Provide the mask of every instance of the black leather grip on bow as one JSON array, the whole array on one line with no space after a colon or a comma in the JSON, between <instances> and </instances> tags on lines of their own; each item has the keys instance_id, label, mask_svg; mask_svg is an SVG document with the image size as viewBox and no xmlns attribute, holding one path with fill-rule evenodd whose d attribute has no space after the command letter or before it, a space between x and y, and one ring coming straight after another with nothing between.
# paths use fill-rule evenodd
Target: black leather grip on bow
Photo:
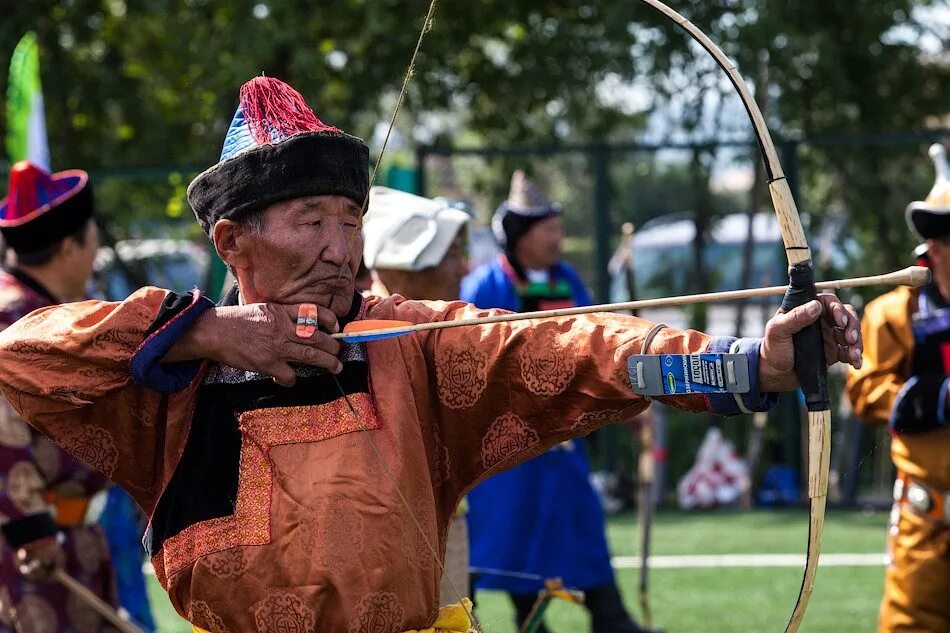
<instances>
[{"instance_id":1,"label":"black leather grip on bow","mask_svg":"<svg viewBox=\"0 0 950 633\"><path fill-rule=\"evenodd\" d=\"M824 347L820 322L817 321L793 336L794 352L794 370L804 394L808 411L823 411L830 409L830 400L827 379L827 367L825 362ZM789 267L790 283L781 307L784 313L817 298L814 282L814 272L810 263L797 263Z\"/></svg>"}]
</instances>

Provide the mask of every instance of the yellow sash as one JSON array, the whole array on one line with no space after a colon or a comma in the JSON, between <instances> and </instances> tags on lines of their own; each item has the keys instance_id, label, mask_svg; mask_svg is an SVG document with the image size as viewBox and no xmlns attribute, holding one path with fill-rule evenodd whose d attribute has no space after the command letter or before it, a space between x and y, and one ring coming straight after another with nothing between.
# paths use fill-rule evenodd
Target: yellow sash
<instances>
[{"instance_id":1,"label":"yellow sash","mask_svg":"<svg viewBox=\"0 0 950 633\"><path fill-rule=\"evenodd\" d=\"M467 598L463 598L461 603L457 603L440 608L438 616L432 627L420 630L411 630L404 633L472 633L472 622L469 616L472 608L472 602ZM194 633L210 633L194 625L193 629Z\"/></svg>"}]
</instances>

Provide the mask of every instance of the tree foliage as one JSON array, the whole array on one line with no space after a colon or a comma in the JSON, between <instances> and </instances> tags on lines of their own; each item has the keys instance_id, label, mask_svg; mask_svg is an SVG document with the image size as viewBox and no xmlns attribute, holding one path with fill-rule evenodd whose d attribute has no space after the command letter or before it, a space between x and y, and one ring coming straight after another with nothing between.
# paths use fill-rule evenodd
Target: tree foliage
<instances>
[{"instance_id":1,"label":"tree foliage","mask_svg":"<svg viewBox=\"0 0 950 633\"><path fill-rule=\"evenodd\" d=\"M36 0L11 4L0 24L0 50L8 55L25 30L37 30L41 44L42 71L54 165L105 169L176 165L182 173L136 171L98 187L111 211L127 225L132 218L187 215L183 189L193 174L216 161L226 128L236 105L238 85L260 72L283 78L299 88L323 119L369 139L390 111L428 5L427 0L113 0ZM711 61L676 28L644 4L602 0L443 0L418 60L398 129L405 144L416 137L449 144L464 139L493 144L628 140L636 136L651 113L668 111L687 138L709 138L729 127L720 120L734 100ZM712 36L749 73L754 72L759 54L768 53L772 89L771 122L781 136L917 128L950 109L947 62L923 56L913 36L945 27L922 23L913 9L933 4L928 0L825 0L805 3L782 0L673 0L670 4ZM830 215L845 217L861 240L883 239L886 248L864 253L877 264L894 263L909 243L900 221L900 210L911 197L926 193L928 166L919 146L898 155L889 147L838 148L832 145L810 148L803 154L805 206L817 224ZM491 178L493 191L504 191L506 176L500 168ZM648 98L635 104L624 87L638 85ZM5 85L6 61L0 53L0 86ZM748 126L740 121L733 129L748 135ZM614 200L629 195L615 186ZM910 163L920 167L908 178Z\"/></svg>"}]
</instances>

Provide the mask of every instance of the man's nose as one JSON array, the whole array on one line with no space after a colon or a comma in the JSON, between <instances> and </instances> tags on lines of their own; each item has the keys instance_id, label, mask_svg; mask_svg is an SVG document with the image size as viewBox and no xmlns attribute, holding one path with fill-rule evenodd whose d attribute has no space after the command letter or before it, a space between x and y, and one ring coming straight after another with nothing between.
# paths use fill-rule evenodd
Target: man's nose
<instances>
[{"instance_id":1,"label":"man's nose","mask_svg":"<svg viewBox=\"0 0 950 633\"><path fill-rule=\"evenodd\" d=\"M327 231L326 240L324 246L321 252L321 257L324 261L341 266L347 261L349 252L351 246L349 237L342 224L337 224Z\"/></svg>"}]
</instances>

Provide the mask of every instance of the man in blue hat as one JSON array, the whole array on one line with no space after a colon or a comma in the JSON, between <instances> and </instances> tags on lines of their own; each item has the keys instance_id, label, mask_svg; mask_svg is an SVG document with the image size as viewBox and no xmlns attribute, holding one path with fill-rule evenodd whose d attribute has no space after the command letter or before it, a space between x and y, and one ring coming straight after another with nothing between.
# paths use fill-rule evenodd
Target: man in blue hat
<instances>
[{"instance_id":1,"label":"man in blue hat","mask_svg":"<svg viewBox=\"0 0 950 633\"><path fill-rule=\"evenodd\" d=\"M625 608L615 580L607 544L604 510L590 483L590 466L583 443L570 439L539 456L480 484L470 495L471 561L475 569L500 570L480 573L474 587L507 591L514 606L517 625L521 628L530 615L546 578L561 578L567 586L585 591L584 605L591 612L591 628L594 633L637 633L641 631ZM491 226L503 253L465 278L461 298L482 308L499 308L514 311L530 311L588 305L593 301L576 271L561 256L564 231L560 205L552 202L520 169L513 174L508 199L498 207ZM518 516L518 522L510 521L512 515ZM540 633L548 631L541 623Z\"/></svg>"}]
</instances>

